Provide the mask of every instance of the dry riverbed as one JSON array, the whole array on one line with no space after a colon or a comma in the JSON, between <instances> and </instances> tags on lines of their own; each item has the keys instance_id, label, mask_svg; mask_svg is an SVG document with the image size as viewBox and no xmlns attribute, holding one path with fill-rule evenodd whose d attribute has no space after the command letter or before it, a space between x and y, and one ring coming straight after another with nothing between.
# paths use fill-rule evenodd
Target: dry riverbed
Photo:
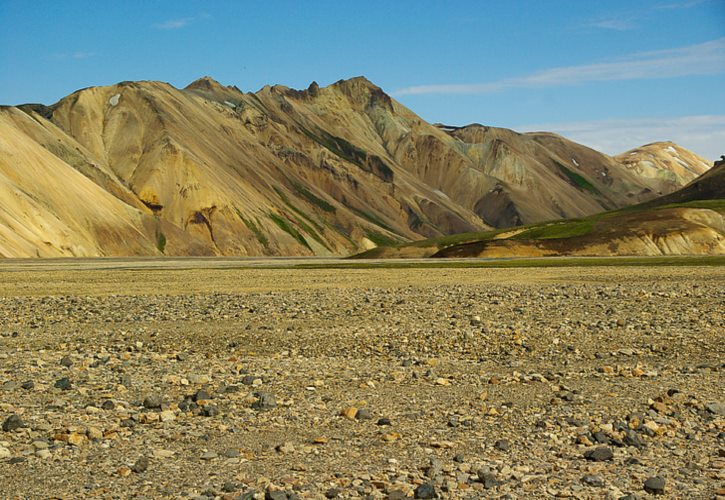
<instances>
[{"instance_id":1,"label":"dry riverbed","mask_svg":"<svg viewBox=\"0 0 725 500\"><path fill-rule=\"evenodd\" d=\"M475 498L715 498L725 495L725 267L666 267L514 269L288 269L218 267L210 260L163 268L88 261L81 264L3 263L0 271L0 497L5 498Z\"/></svg>"}]
</instances>

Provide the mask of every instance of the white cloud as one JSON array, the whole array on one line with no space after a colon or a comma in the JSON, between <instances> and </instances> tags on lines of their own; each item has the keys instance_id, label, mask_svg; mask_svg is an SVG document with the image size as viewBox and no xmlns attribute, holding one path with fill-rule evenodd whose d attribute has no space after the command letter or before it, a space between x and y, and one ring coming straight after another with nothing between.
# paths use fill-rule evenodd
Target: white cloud
<instances>
[{"instance_id":1,"label":"white cloud","mask_svg":"<svg viewBox=\"0 0 725 500\"><path fill-rule=\"evenodd\" d=\"M75 51L77 52L61 53L52 54L52 58L58 60L80 60L87 59L96 55L94 52L84 51Z\"/></svg>"},{"instance_id":2,"label":"white cloud","mask_svg":"<svg viewBox=\"0 0 725 500\"><path fill-rule=\"evenodd\" d=\"M653 142L669 140L704 157L709 160L713 160L725 153L725 115L696 115L690 116L663 118L647 118L615 119L581 122L555 123L546 123L523 125L515 129L523 131L551 131L608 154L618 154L638 146Z\"/></svg>"},{"instance_id":3,"label":"white cloud","mask_svg":"<svg viewBox=\"0 0 725 500\"><path fill-rule=\"evenodd\" d=\"M86 59L94 56L96 54L92 52L88 52L78 51L80 52L75 52L69 56L73 59L79 60L82 59Z\"/></svg>"},{"instance_id":4,"label":"white cloud","mask_svg":"<svg viewBox=\"0 0 725 500\"><path fill-rule=\"evenodd\" d=\"M635 20L631 18L610 18L608 19L604 19L591 23L591 26L602 29L617 31L626 31L631 30L637 28L637 24Z\"/></svg>"},{"instance_id":5,"label":"white cloud","mask_svg":"<svg viewBox=\"0 0 725 500\"><path fill-rule=\"evenodd\" d=\"M159 29L164 30L170 30L179 29L183 28L187 26L192 22L193 22L194 18L182 18L180 19L171 19L155 25L154 26Z\"/></svg>"},{"instance_id":6,"label":"white cloud","mask_svg":"<svg viewBox=\"0 0 725 500\"><path fill-rule=\"evenodd\" d=\"M468 84L421 85L402 88L392 94L396 96L432 94L483 94L497 92L515 88L537 88L575 85L589 82L671 78L696 75L711 75L725 72L725 37L699 44L664 50L636 53L610 61L584 65L552 68L525 76L483 83Z\"/></svg>"},{"instance_id":7,"label":"white cloud","mask_svg":"<svg viewBox=\"0 0 725 500\"><path fill-rule=\"evenodd\" d=\"M710 2L712 0L684 0L682 1L669 3L667 4L662 4L655 7L657 9L664 10L685 9L690 8Z\"/></svg>"}]
</instances>

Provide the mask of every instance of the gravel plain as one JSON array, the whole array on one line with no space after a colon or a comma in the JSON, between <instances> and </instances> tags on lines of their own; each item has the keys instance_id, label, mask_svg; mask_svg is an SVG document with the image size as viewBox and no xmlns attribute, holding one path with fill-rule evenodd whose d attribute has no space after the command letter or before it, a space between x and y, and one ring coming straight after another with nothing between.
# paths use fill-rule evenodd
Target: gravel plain
<instances>
[{"instance_id":1,"label":"gravel plain","mask_svg":"<svg viewBox=\"0 0 725 500\"><path fill-rule=\"evenodd\" d=\"M288 269L218 265L209 259L160 267L103 261L6 261L0 269L0 498L498 498L519 499L536 498L725 498L725 267L677 267L478 269Z\"/></svg>"}]
</instances>

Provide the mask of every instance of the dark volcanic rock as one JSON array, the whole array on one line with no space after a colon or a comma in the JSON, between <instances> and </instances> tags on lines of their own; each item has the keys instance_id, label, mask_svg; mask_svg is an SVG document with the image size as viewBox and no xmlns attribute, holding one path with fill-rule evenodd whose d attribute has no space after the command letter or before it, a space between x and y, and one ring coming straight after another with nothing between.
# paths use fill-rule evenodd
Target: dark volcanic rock
<instances>
[{"instance_id":1,"label":"dark volcanic rock","mask_svg":"<svg viewBox=\"0 0 725 500\"><path fill-rule=\"evenodd\" d=\"M606 447L599 447L585 452L584 456L587 460L594 461L609 461L613 459L613 453L610 448Z\"/></svg>"}]
</instances>

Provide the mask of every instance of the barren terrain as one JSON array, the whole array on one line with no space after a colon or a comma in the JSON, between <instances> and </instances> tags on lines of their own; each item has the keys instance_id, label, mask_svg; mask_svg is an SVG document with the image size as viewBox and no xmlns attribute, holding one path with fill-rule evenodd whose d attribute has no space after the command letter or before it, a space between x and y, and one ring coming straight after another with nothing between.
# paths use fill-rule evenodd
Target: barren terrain
<instances>
[{"instance_id":1,"label":"barren terrain","mask_svg":"<svg viewBox=\"0 0 725 500\"><path fill-rule=\"evenodd\" d=\"M114 260L0 261L0 498L406 498L648 498L714 498L725 493L725 358L725 267L581 267L509 269L295 269L291 260L270 268L267 261L203 260Z\"/></svg>"},{"instance_id":2,"label":"barren terrain","mask_svg":"<svg viewBox=\"0 0 725 500\"><path fill-rule=\"evenodd\" d=\"M50 106L35 104L0 109L0 257L219 256L291 255L304 256L345 256L378 246L466 232L584 216L647 201L680 188L708 170L710 162L668 141L651 144L614 158L551 133L522 133L476 124L460 128L429 124L362 76L321 87L314 82L304 91L276 85L248 94L205 77L180 90L164 82L141 81L81 89Z\"/></svg>"}]
</instances>

